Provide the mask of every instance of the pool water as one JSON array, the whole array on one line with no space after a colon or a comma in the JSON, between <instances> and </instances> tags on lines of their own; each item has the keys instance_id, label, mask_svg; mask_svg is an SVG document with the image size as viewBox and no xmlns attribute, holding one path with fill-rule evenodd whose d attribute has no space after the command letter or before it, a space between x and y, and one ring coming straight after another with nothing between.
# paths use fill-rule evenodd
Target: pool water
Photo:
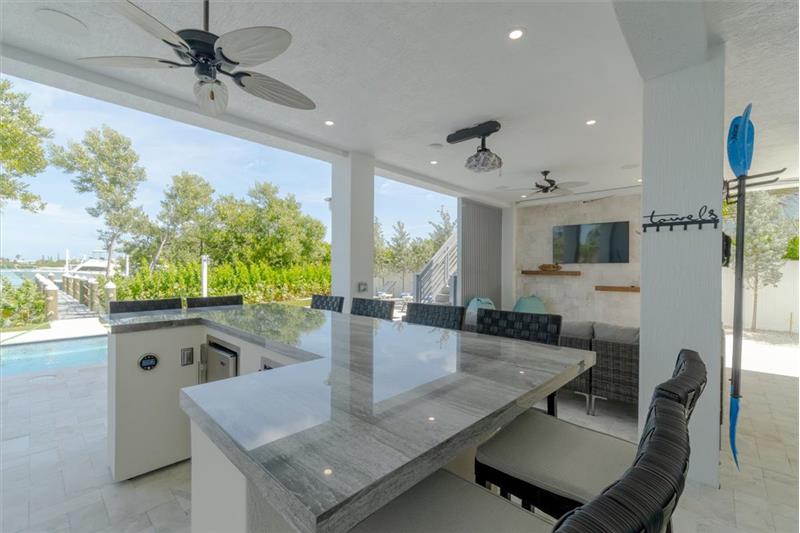
<instances>
[{"instance_id":1,"label":"pool water","mask_svg":"<svg viewBox=\"0 0 800 533\"><path fill-rule=\"evenodd\" d=\"M107 336L69 340L41 342L0 347L0 376L4 377L8 376L39 372L54 369L70 367L96 365L105 363L107 359Z\"/></svg>"}]
</instances>

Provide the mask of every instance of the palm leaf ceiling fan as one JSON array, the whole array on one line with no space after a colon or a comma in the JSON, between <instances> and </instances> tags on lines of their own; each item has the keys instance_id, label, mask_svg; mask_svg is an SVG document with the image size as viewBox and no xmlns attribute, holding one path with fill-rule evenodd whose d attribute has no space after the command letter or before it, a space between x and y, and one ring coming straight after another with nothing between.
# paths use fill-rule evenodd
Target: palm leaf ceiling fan
<instances>
[{"instance_id":1,"label":"palm leaf ceiling fan","mask_svg":"<svg viewBox=\"0 0 800 533\"><path fill-rule=\"evenodd\" d=\"M557 182L554 178L549 178L550 170L543 170L541 173L543 177L543 181L534 181L534 187L521 188L517 189L504 189L511 191L526 191L528 195L535 194L546 194L550 196L558 196L575 194L570 188L581 187L587 185L587 182L572 181L562 182Z\"/></svg>"},{"instance_id":2,"label":"palm leaf ceiling fan","mask_svg":"<svg viewBox=\"0 0 800 533\"><path fill-rule=\"evenodd\" d=\"M86 63L107 67L138 68L193 68L198 81L194 84L194 94L201 109L211 114L221 114L227 106L228 95L226 86L217 78L221 75L231 78L236 85L252 95L274 103L298 109L309 110L315 109L315 103L299 91L269 76L253 71L234 69L259 65L277 57L289 47L292 37L288 31L277 27L261 26L238 29L219 36L209 32L209 0L204 0L204 29L186 29L175 32L130 1L114 2L115 8L131 22L172 48L179 61L151 57L119 56L85 57L78 60Z\"/></svg>"}]
</instances>

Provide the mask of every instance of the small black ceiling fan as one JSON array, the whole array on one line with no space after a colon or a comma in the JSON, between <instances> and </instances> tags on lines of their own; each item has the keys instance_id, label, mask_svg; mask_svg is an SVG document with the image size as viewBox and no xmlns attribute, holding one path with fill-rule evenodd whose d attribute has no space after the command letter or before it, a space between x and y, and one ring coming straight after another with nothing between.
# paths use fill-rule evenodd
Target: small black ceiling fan
<instances>
[{"instance_id":1,"label":"small black ceiling fan","mask_svg":"<svg viewBox=\"0 0 800 533\"><path fill-rule=\"evenodd\" d=\"M118 56L86 57L78 60L100 66L131 68L193 68L198 81L194 84L194 93L201 109L212 114L222 113L226 109L228 99L227 88L217 78L219 74L229 77L238 87L255 96L274 103L298 109L308 110L315 109L315 103L299 91L271 77L257 72L244 70L232 71L237 68L255 66L273 59L281 54L289 47L292 37L288 31L279 27L261 26L238 29L219 36L209 32L209 0L204 0L204 29L186 29L175 32L128 0L112 4L122 15L145 31L168 45L178 57L178 61L152 57Z\"/></svg>"},{"instance_id":2,"label":"small black ceiling fan","mask_svg":"<svg viewBox=\"0 0 800 533\"><path fill-rule=\"evenodd\" d=\"M543 181L535 181L533 188L506 189L512 191L527 191L531 194L546 194L552 196L558 196L574 194L574 192L569 188L585 186L588 182L570 181L558 183L555 179L549 178L550 170L543 170L541 173L543 177Z\"/></svg>"}]
</instances>

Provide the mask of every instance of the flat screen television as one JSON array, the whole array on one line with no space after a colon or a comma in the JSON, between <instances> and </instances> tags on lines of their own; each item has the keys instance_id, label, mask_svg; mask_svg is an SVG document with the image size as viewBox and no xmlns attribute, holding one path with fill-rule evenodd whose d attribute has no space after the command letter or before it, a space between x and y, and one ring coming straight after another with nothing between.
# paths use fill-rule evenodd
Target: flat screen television
<instances>
[{"instance_id":1,"label":"flat screen television","mask_svg":"<svg viewBox=\"0 0 800 533\"><path fill-rule=\"evenodd\" d=\"M620 222L572 225L557 226L553 227L553 262L561 264L578 263L629 263L629 224L626 220Z\"/></svg>"}]
</instances>

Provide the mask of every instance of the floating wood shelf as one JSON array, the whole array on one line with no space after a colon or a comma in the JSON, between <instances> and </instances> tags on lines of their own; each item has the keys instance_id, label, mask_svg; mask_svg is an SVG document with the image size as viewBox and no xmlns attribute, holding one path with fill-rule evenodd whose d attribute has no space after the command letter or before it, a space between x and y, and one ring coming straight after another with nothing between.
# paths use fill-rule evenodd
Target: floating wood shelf
<instances>
[{"instance_id":1,"label":"floating wood shelf","mask_svg":"<svg viewBox=\"0 0 800 533\"><path fill-rule=\"evenodd\" d=\"M640 293L640 286L611 286L599 285L594 287L596 291L613 292L625 292Z\"/></svg>"},{"instance_id":2,"label":"floating wood shelf","mask_svg":"<svg viewBox=\"0 0 800 533\"><path fill-rule=\"evenodd\" d=\"M565 270L557 271L528 270L523 270L520 272L524 275L529 275L552 276L580 276L582 272L578 271L563 271Z\"/></svg>"}]
</instances>

